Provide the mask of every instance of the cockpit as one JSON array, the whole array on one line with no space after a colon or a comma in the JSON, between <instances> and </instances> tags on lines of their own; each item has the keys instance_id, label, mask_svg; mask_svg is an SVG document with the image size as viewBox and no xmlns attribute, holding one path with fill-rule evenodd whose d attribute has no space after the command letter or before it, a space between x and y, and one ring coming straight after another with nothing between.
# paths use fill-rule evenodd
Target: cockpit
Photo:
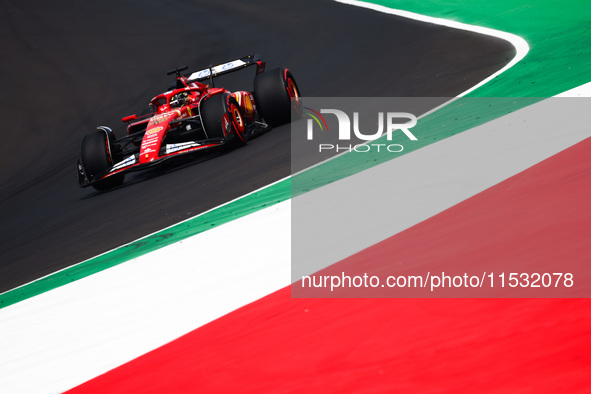
<instances>
[{"instance_id":1,"label":"cockpit","mask_svg":"<svg viewBox=\"0 0 591 394\"><path fill-rule=\"evenodd\" d=\"M185 105L189 103L189 93L185 91L186 92L181 92L174 95L170 98L170 108L177 108Z\"/></svg>"}]
</instances>

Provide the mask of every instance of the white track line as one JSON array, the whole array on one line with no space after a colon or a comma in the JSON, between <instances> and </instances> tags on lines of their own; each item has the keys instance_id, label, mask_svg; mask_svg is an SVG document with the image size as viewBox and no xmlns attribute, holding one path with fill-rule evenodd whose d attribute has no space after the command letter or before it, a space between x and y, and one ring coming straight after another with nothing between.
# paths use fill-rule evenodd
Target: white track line
<instances>
[{"instance_id":1,"label":"white track line","mask_svg":"<svg viewBox=\"0 0 591 394\"><path fill-rule=\"evenodd\" d=\"M523 38L513 34L489 28L467 24L455 21L423 15L407 11L394 9L380 5L354 0L333 0L341 3L368 9L384 13L403 17L405 18L452 28L476 33L499 38L507 41L515 47L516 53L514 58L502 68L469 89L461 93L456 97L462 97L482 86L498 76L512 67L525 57L529 50L529 45Z\"/></svg>"},{"instance_id":2,"label":"white track line","mask_svg":"<svg viewBox=\"0 0 591 394\"><path fill-rule=\"evenodd\" d=\"M556 97L580 97L578 98L587 97L591 97L591 82L589 82L585 84L562 93L557 95Z\"/></svg>"}]
</instances>

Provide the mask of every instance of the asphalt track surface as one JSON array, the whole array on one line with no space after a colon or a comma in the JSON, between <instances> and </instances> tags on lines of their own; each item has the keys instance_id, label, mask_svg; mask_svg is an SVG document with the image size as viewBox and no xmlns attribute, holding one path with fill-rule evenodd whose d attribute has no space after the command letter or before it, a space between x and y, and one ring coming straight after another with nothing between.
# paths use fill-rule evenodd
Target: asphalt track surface
<instances>
[{"instance_id":1,"label":"asphalt track surface","mask_svg":"<svg viewBox=\"0 0 591 394\"><path fill-rule=\"evenodd\" d=\"M290 126L279 127L235 151L128 176L123 186L106 193L77 187L74 165L82 137L100 125L112 126L119 136L124 133L121 117L140 110L150 98L167 89L171 80L164 73L173 67L188 65L191 71L253 53L264 55L268 69L284 65L292 70L304 96L409 96L442 97L457 95L502 67L515 53L507 42L477 34L419 22L328 1L217 1L152 1L53 2L8 0L0 4L0 33L3 57L0 66L0 112L2 140L0 147L0 293L111 249L195 215L290 175ZM245 85L229 87L250 89L252 78L248 73Z\"/></svg>"}]
</instances>

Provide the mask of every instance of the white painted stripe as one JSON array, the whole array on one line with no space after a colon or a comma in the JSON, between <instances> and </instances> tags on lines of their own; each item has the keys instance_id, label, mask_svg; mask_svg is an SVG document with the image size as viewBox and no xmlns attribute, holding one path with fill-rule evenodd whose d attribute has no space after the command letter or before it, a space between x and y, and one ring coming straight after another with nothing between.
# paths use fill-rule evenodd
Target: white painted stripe
<instances>
[{"instance_id":1,"label":"white painted stripe","mask_svg":"<svg viewBox=\"0 0 591 394\"><path fill-rule=\"evenodd\" d=\"M286 201L146 255L0 310L0 391L8 393L56 393L69 389L152 350L232 311L288 285L290 276L290 201Z\"/></svg>"},{"instance_id":2,"label":"white painted stripe","mask_svg":"<svg viewBox=\"0 0 591 394\"><path fill-rule=\"evenodd\" d=\"M560 94L559 94L555 97L591 97L591 82L589 82L585 84L569 90Z\"/></svg>"},{"instance_id":3,"label":"white painted stripe","mask_svg":"<svg viewBox=\"0 0 591 394\"><path fill-rule=\"evenodd\" d=\"M461 93L456 97L462 97L482 86L498 76L512 67L525 57L529 50L529 45L523 38L514 34L480 26L472 25L455 21L423 15L407 11L390 8L381 5L355 0L334 0L337 2L373 10L384 13L419 21L476 33L499 38L508 41L515 47L516 53L514 58L502 68L469 89Z\"/></svg>"}]
</instances>

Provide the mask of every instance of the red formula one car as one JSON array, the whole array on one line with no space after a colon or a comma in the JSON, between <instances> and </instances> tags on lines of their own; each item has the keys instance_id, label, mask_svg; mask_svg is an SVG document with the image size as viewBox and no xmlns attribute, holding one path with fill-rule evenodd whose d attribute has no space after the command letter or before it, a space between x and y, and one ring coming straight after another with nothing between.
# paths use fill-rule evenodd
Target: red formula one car
<instances>
[{"instance_id":1,"label":"red formula one car","mask_svg":"<svg viewBox=\"0 0 591 394\"><path fill-rule=\"evenodd\" d=\"M186 70L187 66L168 71L168 75L176 74L176 81L167 92L158 95L151 100L147 109L140 116L132 115L124 117L122 121L128 123L126 137L117 139L111 129L105 126L98 127L97 131L84 137L77 163L78 180L81 187L92 186L98 190L106 190L121 185L127 172L139 170L177 156L222 146L235 147L246 144L249 139L276 126L290 122L292 115L299 116L302 106L300 93L294 78L287 68L278 68L265 72L265 64L258 55L252 55L183 76L181 72ZM243 91L231 92L225 89L214 87L213 77L236 71L251 66L257 66L253 92Z\"/></svg>"}]
</instances>

